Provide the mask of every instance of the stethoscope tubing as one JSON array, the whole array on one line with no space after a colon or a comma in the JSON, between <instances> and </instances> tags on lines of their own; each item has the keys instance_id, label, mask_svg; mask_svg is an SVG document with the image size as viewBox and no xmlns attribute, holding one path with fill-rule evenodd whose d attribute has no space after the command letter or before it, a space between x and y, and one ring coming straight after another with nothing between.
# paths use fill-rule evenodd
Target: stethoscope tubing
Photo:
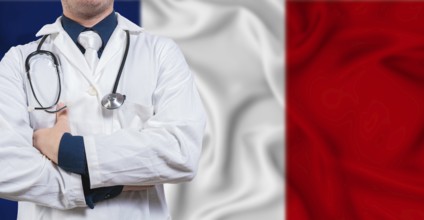
<instances>
[{"instance_id":1,"label":"stethoscope tubing","mask_svg":"<svg viewBox=\"0 0 424 220\"><path fill-rule=\"evenodd\" d=\"M44 50L41 50L41 47L48 35L45 35L40 42L39 46L38 44L37 50L28 55L25 62L25 66L28 80L29 82L30 88L33 94L35 99L39 105L41 107L35 107L34 110L43 110L49 113L55 113L60 111L66 108L66 106L64 106L59 109L53 110L49 110L56 106L60 99L61 89L61 81L59 69L59 64L58 60L54 54L52 52ZM30 74L30 67L29 62L31 58L39 54L43 54L47 55L52 58L56 71L58 78L59 90L58 95L55 102L52 106L44 107L41 103L36 95L32 82Z\"/></svg>"},{"instance_id":2,"label":"stethoscope tubing","mask_svg":"<svg viewBox=\"0 0 424 220\"><path fill-rule=\"evenodd\" d=\"M126 34L126 46L123 58L122 59L121 63L117 76L115 80L114 86L112 92L112 94L114 94L116 93L123 70L124 67L126 62L129 49L130 44L130 40L129 31L127 30L125 30Z\"/></svg>"},{"instance_id":3,"label":"stethoscope tubing","mask_svg":"<svg viewBox=\"0 0 424 220\"><path fill-rule=\"evenodd\" d=\"M31 91L36 101L40 107L35 107L34 110L43 110L49 113L56 113L63 110L67 107L66 105L58 109L54 110L49 110L55 107L58 103L60 99L62 87L61 83L60 70L60 65L58 60L56 56L52 52L44 50L41 50L41 48L46 39L49 35L45 35L41 40L38 46L37 45L37 50L28 55L25 61L25 67ZM58 95L54 104L48 107L44 107L39 100L35 92L32 82L30 74L30 67L29 63L32 57L42 54L45 54L52 58L56 71L58 78L59 88ZM125 29L126 35L126 46L123 58L121 62L117 76L115 80L114 86L111 94L106 95L105 98L110 97L114 95L121 95L123 98L122 103L119 104L119 106L111 108L106 106L102 104L105 109L112 110L118 108L123 104L125 100L125 96L118 93L116 93L119 83L126 61L128 54L130 44L130 40L129 31Z\"/></svg>"}]
</instances>

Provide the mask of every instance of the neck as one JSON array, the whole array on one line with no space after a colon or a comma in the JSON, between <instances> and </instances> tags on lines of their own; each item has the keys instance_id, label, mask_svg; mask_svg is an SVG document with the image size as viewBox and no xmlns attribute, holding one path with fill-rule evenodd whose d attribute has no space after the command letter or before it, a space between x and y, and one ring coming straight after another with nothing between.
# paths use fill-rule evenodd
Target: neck
<instances>
[{"instance_id":1,"label":"neck","mask_svg":"<svg viewBox=\"0 0 424 220\"><path fill-rule=\"evenodd\" d=\"M114 8L109 8L111 9L106 10L102 13L92 16L89 17L81 15L77 15L64 11L63 14L67 17L75 21L83 26L88 28L92 27L101 21L106 17L112 13L113 9Z\"/></svg>"}]
</instances>

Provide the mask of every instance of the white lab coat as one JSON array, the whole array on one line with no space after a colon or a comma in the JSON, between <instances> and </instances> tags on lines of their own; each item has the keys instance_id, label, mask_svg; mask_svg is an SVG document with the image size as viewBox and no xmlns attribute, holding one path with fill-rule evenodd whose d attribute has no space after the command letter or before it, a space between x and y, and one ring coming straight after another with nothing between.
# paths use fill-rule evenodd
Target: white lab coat
<instances>
[{"instance_id":1,"label":"white lab coat","mask_svg":"<svg viewBox=\"0 0 424 220\"><path fill-rule=\"evenodd\" d=\"M28 106L38 107L30 90L24 67L25 59L31 52L35 51L39 41L12 48L0 62L0 197L19 201L18 219L54 219L170 219L163 191L163 183L175 183L191 180L195 175L199 157L206 118L193 78L181 52L172 40L147 34L144 30L118 14L118 24L105 49L95 71L91 71L82 54L63 29L59 19L53 24L44 26L36 36L51 34L41 48L52 52L59 58L61 66L62 88L61 99L68 107L72 135L83 135L91 184L91 188L119 185L154 185L151 189L135 192L124 192L115 198L97 203L94 209L86 208L80 175L64 171L50 161L32 146L33 130L53 126L55 122L55 115L40 111L29 111ZM124 52L126 37L124 30L129 30L131 40L129 53L119 86L117 91L126 95L127 99L120 109L112 111L103 109L100 103L103 96L111 92ZM37 70L31 75L38 98L48 102L57 95L57 78Z\"/></svg>"}]
</instances>

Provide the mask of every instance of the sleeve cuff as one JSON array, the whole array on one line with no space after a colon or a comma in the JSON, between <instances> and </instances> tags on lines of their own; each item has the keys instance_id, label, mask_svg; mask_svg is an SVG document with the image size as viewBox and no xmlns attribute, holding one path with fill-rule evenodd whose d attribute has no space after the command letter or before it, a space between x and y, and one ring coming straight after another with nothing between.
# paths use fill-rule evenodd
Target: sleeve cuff
<instances>
[{"instance_id":1,"label":"sleeve cuff","mask_svg":"<svg viewBox=\"0 0 424 220\"><path fill-rule=\"evenodd\" d=\"M60 142L58 156L58 166L65 170L69 172L75 173L83 175L87 175L87 165L84 141L82 136L73 136L69 133L65 133L62 137Z\"/></svg>"},{"instance_id":2,"label":"sleeve cuff","mask_svg":"<svg viewBox=\"0 0 424 220\"><path fill-rule=\"evenodd\" d=\"M115 186L90 189L90 185L89 178L86 176L81 176L82 179L85 198L86 203L89 208L94 209L95 204L101 201L113 198L117 196L122 193L123 187L124 186Z\"/></svg>"}]
</instances>

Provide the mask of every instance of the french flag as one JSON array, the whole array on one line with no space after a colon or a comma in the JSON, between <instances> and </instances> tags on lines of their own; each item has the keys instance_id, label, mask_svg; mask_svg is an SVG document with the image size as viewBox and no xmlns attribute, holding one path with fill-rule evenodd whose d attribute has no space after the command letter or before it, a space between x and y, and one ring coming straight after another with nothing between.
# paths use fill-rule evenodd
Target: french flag
<instances>
[{"instance_id":1,"label":"french flag","mask_svg":"<svg viewBox=\"0 0 424 220\"><path fill-rule=\"evenodd\" d=\"M424 219L424 1L392 0L357 1L333 0L163 0L121 1L115 0L115 10L139 24L149 32L173 38L181 48L194 74L209 117L201 161L196 178L190 183L166 186L168 203L174 220L375 220L397 220ZM0 1L0 56L12 46L34 40L34 34L43 24L53 22L61 13L60 1ZM16 207L13 202L1 201L0 206L0 219L16 219Z\"/></svg>"}]
</instances>

